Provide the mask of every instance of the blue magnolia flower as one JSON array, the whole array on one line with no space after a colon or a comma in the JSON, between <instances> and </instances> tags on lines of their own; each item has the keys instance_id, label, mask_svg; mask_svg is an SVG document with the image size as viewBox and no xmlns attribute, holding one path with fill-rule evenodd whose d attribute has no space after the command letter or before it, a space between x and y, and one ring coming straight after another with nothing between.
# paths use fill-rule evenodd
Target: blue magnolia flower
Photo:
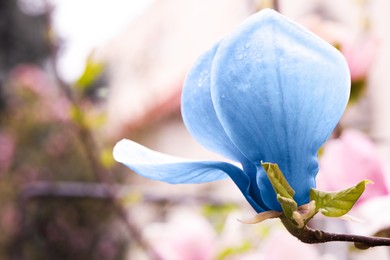
<instances>
[{"instance_id":1,"label":"blue magnolia flower","mask_svg":"<svg viewBox=\"0 0 390 260\"><path fill-rule=\"evenodd\" d=\"M185 81L182 96L182 113L185 124L192 135L205 147L239 163L241 167L226 162L210 161L190 161L155 152L129 140L122 140L114 148L114 158L140 175L156 180L172 183L201 183L219 180L229 176L236 184L252 207L258 212L273 210L281 210L274 191L261 165L261 161L277 163L288 181L296 193L294 198L299 205L309 203L309 190L315 186L315 178L318 171L317 151L327 139L339 120L347 104L350 88L350 78L347 63L341 54L329 44L275 11L267 9L259 12L248 18L229 35L200 57L189 72Z\"/></svg>"}]
</instances>

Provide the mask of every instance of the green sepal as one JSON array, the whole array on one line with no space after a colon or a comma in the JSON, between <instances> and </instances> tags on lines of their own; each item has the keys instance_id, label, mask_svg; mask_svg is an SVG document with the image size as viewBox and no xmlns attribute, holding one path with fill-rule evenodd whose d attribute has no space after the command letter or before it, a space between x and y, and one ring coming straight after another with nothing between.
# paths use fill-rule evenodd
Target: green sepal
<instances>
[{"instance_id":1,"label":"green sepal","mask_svg":"<svg viewBox=\"0 0 390 260\"><path fill-rule=\"evenodd\" d=\"M298 206L296 202L293 197L295 192L289 184L282 173L277 164L269 163L261 163L270 181L277 196L277 199L281 205L284 213L289 219L293 219L293 213L298 210Z\"/></svg>"},{"instance_id":2,"label":"green sepal","mask_svg":"<svg viewBox=\"0 0 390 260\"><path fill-rule=\"evenodd\" d=\"M102 74L104 72L105 66L103 63L95 61L90 57L86 60L86 64L83 72L79 79L76 81L75 85L77 90L85 91L90 88L93 84Z\"/></svg>"},{"instance_id":3,"label":"green sepal","mask_svg":"<svg viewBox=\"0 0 390 260\"><path fill-rule=\"evenodd\" d=\"M293 213L299 210L296 202L291 198L287 198L277 194L277 199L281 205L284 213L289 219L293 219Z\"/></svg>"},{"instance_id":4,"label":"green sepal","mask_svg":"<svg viewBox=\"0 0 390 260\"><path fill-rule=\"evenodd\" d=\"M315 189L311 189L310 194L310 200L316 200L316 211L319 212L328 217L339 217L349 212L356 202L360 197L364 191L367 184L373 183L369 180L363 180L355 186L349 188L341 191L335 192L327 192L319 191Z\"/></svg>"},{"instance_id":5,"label":"green sepal","mask_svg":"<svg viewBox=\"0 0 390 260\"><path fill-rule=\"evenodd\" d=\"M276 194L279 194L284 197L288 198L293 199L295 192L293 189L289 184L282 173L277 164L271 163L263 163L262 161L262 165L273 187Z\"/></svg>"}]
</instances>

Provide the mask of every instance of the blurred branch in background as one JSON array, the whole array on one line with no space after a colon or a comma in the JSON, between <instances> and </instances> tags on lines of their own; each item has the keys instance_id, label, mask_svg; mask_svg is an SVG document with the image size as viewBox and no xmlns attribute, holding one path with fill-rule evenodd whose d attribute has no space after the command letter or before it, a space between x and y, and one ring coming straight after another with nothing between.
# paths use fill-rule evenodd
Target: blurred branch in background
<instances>
[{"instance_id":1,"label":"blurred branch in background","mask_svg":"<svg viewBox=\"0 0 390 260\"><path fill-rule=\"evenodd\" d=\"M279 0L273 0L272 3L273 1L273 5L272 5L274 10L279 11L280 11L279 4Z\"/></svg>"},{"instance_id":2,"label":"blurred branch in background","mask_svg":"<svg viewBox=\"0 0 390 260\"><path fill-rule=\"evenodd\" d=\"M99 183L61 182L37 181L24 186L20 193L19 204L21 208L26 207L28 201L36 198L53 197L66 197L70 198L75 197L111 200L106 191L106 184ZM218 195L202 194L192 194L192 192L188 192L187 194L180 193L180 197L174 194L169 194L162 192L158 193L152 188L147 186L133 185L114 185L110 187L118 195L117 199L123 201L132 196L140 198L136 202L140 201L148 203L163 204L168 202L171 204L184 205L190 203L202 204L203 203L209 203L213 205L238 204L242 201L219 197ZM141 193L143 197L139 197Z\"/></svg>"}]
</instances>

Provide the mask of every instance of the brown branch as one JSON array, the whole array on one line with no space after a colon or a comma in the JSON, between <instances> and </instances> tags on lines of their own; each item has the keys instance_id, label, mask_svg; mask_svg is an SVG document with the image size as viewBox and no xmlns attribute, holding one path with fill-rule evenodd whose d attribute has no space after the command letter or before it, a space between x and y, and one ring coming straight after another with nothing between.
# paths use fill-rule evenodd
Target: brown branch
<instances>
[{"instance_id":1,"label":"brown branch","mask_svg":"<svg viewBox=\"0 0 390 260\"><path fill-rule=\"evenodd\" d=\"M49 181L34 181L23 187L20 192L20 202L25 205L28 200L36 198L55 197L73 198L75 197L84 198L107 199L109 198L106 191L108 184L96 183L75 182L69 181L59 181L55 182ZM117 198L122 199L127 197L130 193L142 194L141 201L146 203L163 204L168 202L172 205L188 205L189 203L223 205L229 204L240 205L241 200L226 199L225 197L214 196L209 194L201 193L193 194L192 192L176 194L167 194L167 192L156 192L156 190L148 186L132 185L121 185L115 184L110 187L110 189L115 191Z\"/></svg>"},{"instance_id":2,"label":"brown branch","mask_svg":"<svg viewBox=\"0 0 390 260\"><path fill-rule=\"evenodd\" d=\"M390 246L390 238L378 237L373 237L357 235L349 234L343 234L331 233L320 230L316 230L309 227L307 225L302 228L299 228L283 215L280 218L282 222L289 232L294 236L304 243L313 244L338 241L341 242L354 242L355 247L359 249L367 249L371 247L382 246Z\"/></svg>"},{"instance_id":3,"label":"brown branch","mask_svg":"<svg viewBox=\"0 0 390 260\"><path fill-rule=\"evenodd\" d=\"M279 1L278 0L274 0L272 1L273 5L273 9L278 12L280 12L279 3Z\"/></svg>"}]
</instances>

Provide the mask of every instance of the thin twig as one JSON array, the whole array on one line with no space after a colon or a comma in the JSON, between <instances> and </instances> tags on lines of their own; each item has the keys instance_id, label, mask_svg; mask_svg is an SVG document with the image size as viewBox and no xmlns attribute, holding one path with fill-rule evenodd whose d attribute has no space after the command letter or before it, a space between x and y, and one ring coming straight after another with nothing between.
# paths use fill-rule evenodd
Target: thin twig
<instances>
[{"instance_id":1,"label":"thin twig","mask_svg":"<svg viewBox=\"0 0 390 260\"><path fill-rule=\"evenodd\" d=\"M290 233L304 243L313 244L338 241L345 242L354 242L355 246L360 249L367 249L371 247L382 246L390 246L390 238L378 237L373 237L357 235L349 234L343 234L331 233L320 230L313 229L305 225L303 228L298 228L294 225L292 225L291 221L283 215L280 218L287 229Z\"/></svg>"},{"instance_id":2,"label":"thin twig","mask_svg":"<svg viewBox=\"0 0 390 260\"><path fill-rule=\"evenodd\" d=\"M273 2L273 8L274 10L279 12L280 10L279 6L279 2L280 1L276 0L271 1Z\"/></svg>"},{"instance_id":3,"label":"thin twig","mask_svg":"<svg viewBox=\"0 0 390 260\"><path fill-rule=\"evenodd\" d=\"M36 198L57 197L72 198L77 197L82 198L109 199L106 190L108 184L96 183L77 182L67 181L58 181L54 182L50 181L35 181L30 183L29 183L21 189L20 198L23 203ZM201 193L194 194L191 192L182 192L179 194L170 194L166 192L158 192L146 185L124 185L114 184L109 188L115 191L116 197L120 200L126 198L130 194L142 194L142 198L140 201L148 203L161 204L168 202L172 205L204 204L221 205L233 204L238 206L241 202L241 200L230 199L213 194Z\"/></svg>"}]
</instances>

